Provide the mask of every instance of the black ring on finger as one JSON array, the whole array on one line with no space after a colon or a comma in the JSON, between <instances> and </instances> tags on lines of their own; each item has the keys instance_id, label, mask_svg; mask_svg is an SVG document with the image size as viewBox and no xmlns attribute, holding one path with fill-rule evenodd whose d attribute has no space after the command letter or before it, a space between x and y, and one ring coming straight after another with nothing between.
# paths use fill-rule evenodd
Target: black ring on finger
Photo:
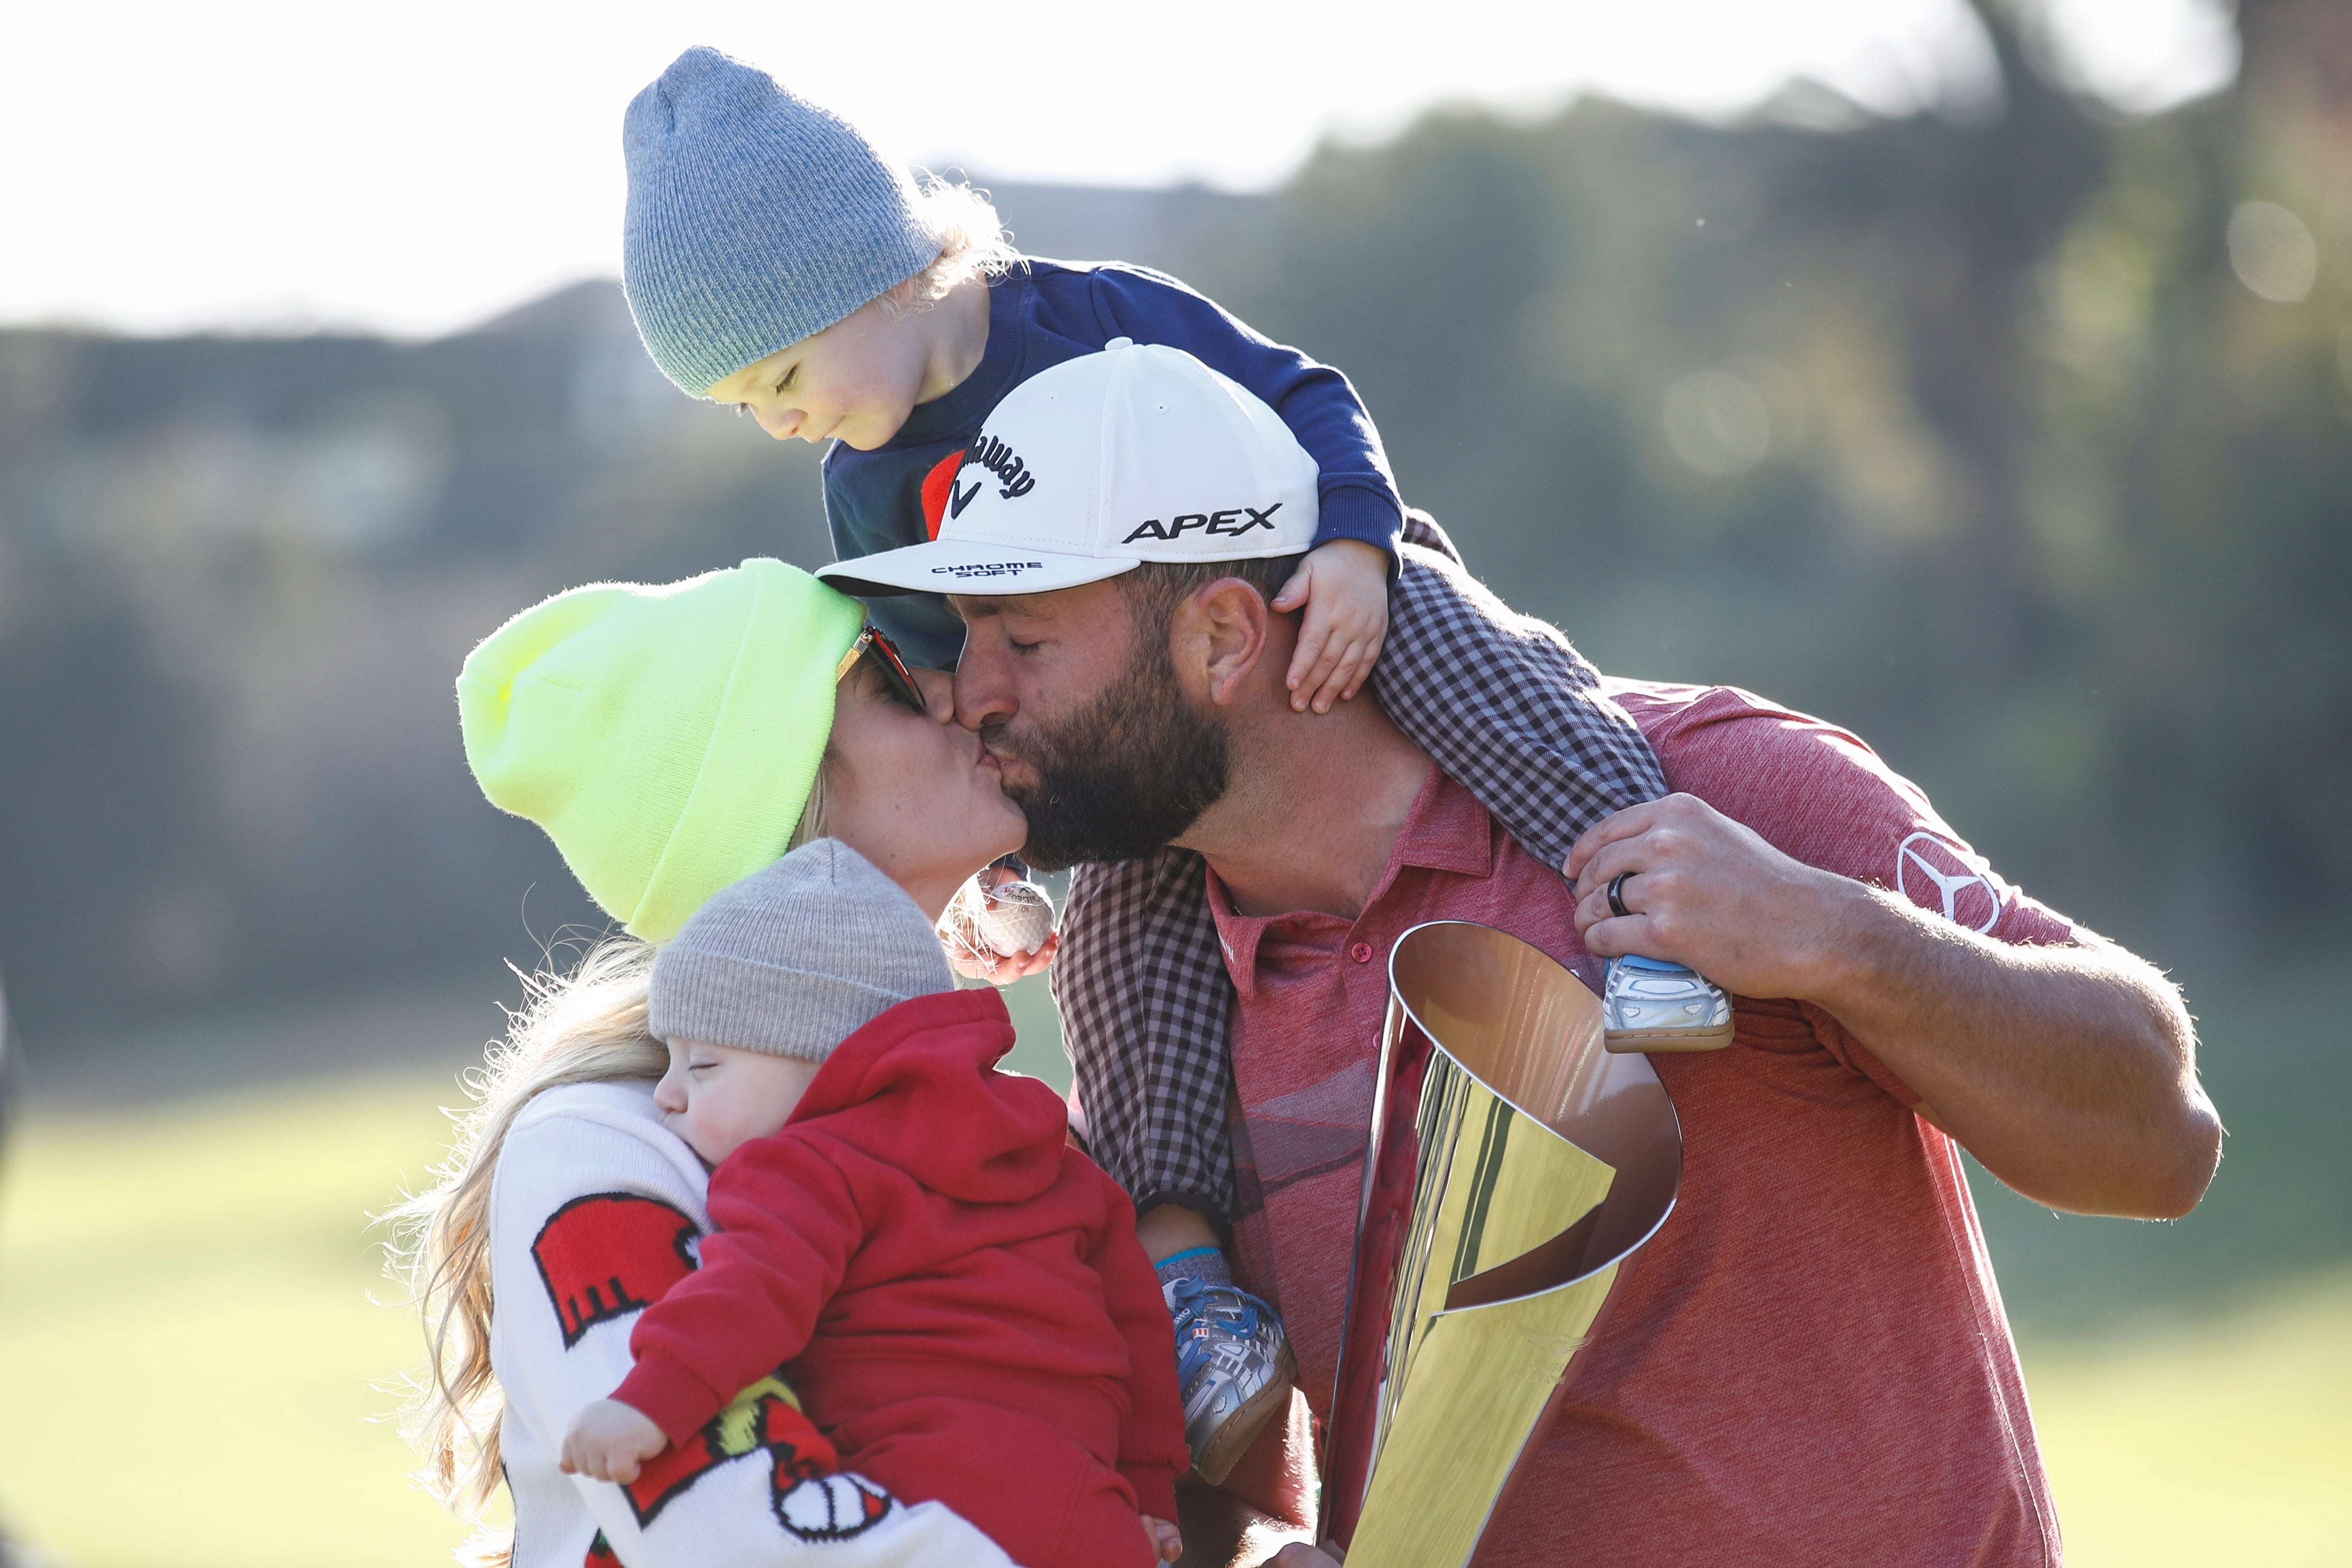
<instances>
[{"instance_id":1,"label":"black ring on finger","mask_svg":"<svg viewBox=\"0 0 2352 1568\"><path fill-rule=\"evenodd\" d=\"M1622 885L1635 872L1620 873L1611 880L1606 888L1606 898L1612 914L1621 917L1629 916L1634 913L1625 904L1622 895Z\"/></svg>"}]
</instances>

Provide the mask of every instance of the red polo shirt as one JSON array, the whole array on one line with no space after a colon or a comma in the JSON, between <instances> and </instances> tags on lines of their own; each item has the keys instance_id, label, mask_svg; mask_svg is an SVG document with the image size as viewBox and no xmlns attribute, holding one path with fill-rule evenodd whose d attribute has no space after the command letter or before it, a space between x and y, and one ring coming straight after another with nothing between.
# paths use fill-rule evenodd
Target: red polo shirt
<instances>
[{"instance_id":1,"label":"red polo shirt","mask_svg":"<svg viewBox=\"0 0 2352 1568\"><path fill-rule=\"evenodd\" d=\"M1625 1565L2041 1564L2059 1560L2057 1526L2005 1317L1955 1145L1908 1109L1918 1098L1817 1007L1738 998L1734 1045L1718 1052L1652 1059L1675 1103L1686 1144L1680 1201L1665 1226L1629 1263L1527 1480L1496 1526L1481 1564L1559 1563L1566 1552ZM1239 1112L1237 1252L1244 1276L1284 1313L1312 1408L1328 1416L1386 994L1386 956L1402 933L1428 919L1479 920L1534 944L1597 985L1601 970L1575 935L1571 896L1555 870L1532 860L1461 786L1433 769L1363 915L1238 916L1213 873L1208 890L1239 998L1230 1039ZM1697 795L1800 861L1902 893L1933 912L2007 942L2063 943L2069 924L2008 885L1937 817L1923 795L1850 734L1736 690L1613 682L1610 688L1651 740L1675 789Z\"/></svg>"}]
</instances>

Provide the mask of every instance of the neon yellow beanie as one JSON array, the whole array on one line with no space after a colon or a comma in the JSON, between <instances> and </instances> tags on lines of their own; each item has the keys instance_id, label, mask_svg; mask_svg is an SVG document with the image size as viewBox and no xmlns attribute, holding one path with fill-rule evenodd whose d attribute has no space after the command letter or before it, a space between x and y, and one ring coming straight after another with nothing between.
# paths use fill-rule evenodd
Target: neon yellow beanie
<instances>
[{"instance_id":1,"label":"neon yellow beanie","mask_svg":"<svg viewBox=\"0 0 2352 1568\"><path fill-rule=\"evenodd\" d=\"M836 666L864 625L863 606L797 569L774 559L757 559L671 585L598 584L564 591L519 614L473 650L457 678L465 756L490 802L544 828L588 893L634 936L664 942L712 894L783 854L814 783L834 720Z\"/></svg>"}]
</instances>

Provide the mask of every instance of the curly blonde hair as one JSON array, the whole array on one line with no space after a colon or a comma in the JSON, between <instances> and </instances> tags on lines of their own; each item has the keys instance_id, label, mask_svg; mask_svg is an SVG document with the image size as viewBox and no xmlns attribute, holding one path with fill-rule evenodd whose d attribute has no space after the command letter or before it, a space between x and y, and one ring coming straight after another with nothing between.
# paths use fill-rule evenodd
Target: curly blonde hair
<instances>
[{"instance_id":1,"label":"curly blonde hair","mask_svg":"<svg viewBox=\"0 0 2352 1568\"><path fill-rule=\"evenodd\" d=\"M525 976L526 1001L482 1066L466 1077L472 1107L453 1114L458 1133L448 1160L433 1169L436 1185L403 1201L384 1217L394 1227L388 1268L406 1283L423 1316L428 1356L423 1373L410 1377L402 1428L425 1461L415 1478L437 1500L478 1529L458 1555L462 1563L497 1566L511 1560L511 1532L484 1524L483 1513L502 1480L499 1427L506 1404L490 1361L490 1328L494 1309L488 1212L492 1178L506 1136L525 1105L546 1090L571 1084L659 1079L667 1065L667 1050L646 1030L646 1006L653 947L626 937L605 940L590 950L570 974Z\"/></svg>"},{"instance_id":2,"label":"curly blonde hair","mask_svg":"<svg viewBox=\"0 0 2352 1568\"><path fill-rule=\"evenodd\" d=\"M898 317L930 308L968 280L1001 276L1020 259L988 193L964 183L946 181L927 172L918 176L916 209L929 229L942 240L942 251L927 267L880 296L884 311Z\"/></svg>"}]
</instances>

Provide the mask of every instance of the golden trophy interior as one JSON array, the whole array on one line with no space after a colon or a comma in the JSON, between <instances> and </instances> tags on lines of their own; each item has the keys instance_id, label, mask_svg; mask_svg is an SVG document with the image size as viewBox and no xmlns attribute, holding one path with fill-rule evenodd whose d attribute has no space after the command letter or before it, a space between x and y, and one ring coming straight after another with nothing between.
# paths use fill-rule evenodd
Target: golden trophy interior
<instances>
[{"instance_id":1,"label":"golden trophy interior","mask_svg":"<svg viewBox=\"0 0 2352 1568\"><path fill-rule=\"evenodd\" d=\"M1517 938L1475 923L1438 922L1413 928L1395 946L1381 1083L1407 1030L1417 1028L1433 1045L1418 1113L1419 1147L1409 1225L1393 1286L1363 1504L1349 1547L1349 1568L1442 1568L1468 1561L1607 1298L1621 1261L1656 1231L1673 1207L1681 1172L1681 1134L1671 1103L1646 1058L1605 1051L1600 1000L1566 967Z\"/></svg>"}]
</instances>

